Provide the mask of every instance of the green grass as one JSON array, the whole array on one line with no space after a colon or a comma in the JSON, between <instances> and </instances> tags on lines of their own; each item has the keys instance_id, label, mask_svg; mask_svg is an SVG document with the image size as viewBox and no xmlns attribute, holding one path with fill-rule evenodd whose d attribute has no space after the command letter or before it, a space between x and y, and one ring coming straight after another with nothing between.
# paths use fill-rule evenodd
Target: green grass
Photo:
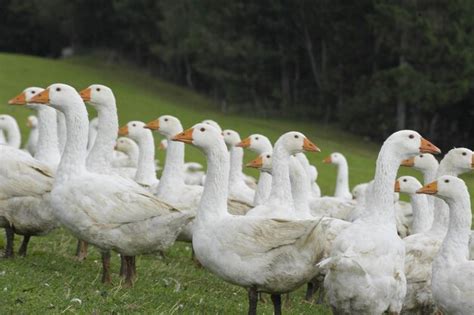
<instances>
[{"instance_id":1,"label":"green grass","mask_svg":"<svg viewBox=\"0 0 474 315\"><path fill-rule=\"evenodd\" d=\"M29 257L0 262L0 313L132 313L218 313L222 314L245 313L247 305L246 294L242 289L225 283L204 270L193 265L190 260L190 249L188 244L176 244L163 260L153 256L138 257L138 280L134 289L121 289L119 279L115 273L114 286L107 287L100 283L100 259L95 249L85 262L79 263L72 259L75 241L68 233L60 229L45 237L31 239ZM107 65L92 57L81 57L59 61L18 55L0 54L0 112L12 115L18 119L25 140L27 133L25 125L26 117L31 114L26 109L6 105L6 101L28 86L45 86L58 82L67 83L80 90L95 82L110 86L116 95L121 125L131 120L149 121L163 114L171 114L181 119L184 128L204 119L213 119L219 122L223 128L235 129L244 137L252 133L261 133L273 140L286 131L296 130L302 131L324 151L320 154L308 154L310 161L317 166L320 174L318 182L325 194L331 194L335 183L335 168L321 163L322 159L331 152L338 151L346 155L350 166L350 185L371 180L374 170L374 163L379 145L368 142L330 126L326 126L310 121L292 121L280 119L261 119L219 113L212 101L196 93L152 78L140 70L118 65ZM329 314L329 308L302 303L303 289L291 295L291 305L284 308L285 313ZM187 145L187 160L204 162L203 154ZM259 313L271 315L272 309L268 303L259 307ZM464 175L471 188L474 181L473 175ZM249 160L255 156L247 151L244 159ZM402 169L401 174L417 174L410 170ZM118 259L113 260L113 268L118 271ZM158 158L164 160L163 152L157 152ZM82 304L71 300L79 298Z\"/></svg>"}]
</instances>

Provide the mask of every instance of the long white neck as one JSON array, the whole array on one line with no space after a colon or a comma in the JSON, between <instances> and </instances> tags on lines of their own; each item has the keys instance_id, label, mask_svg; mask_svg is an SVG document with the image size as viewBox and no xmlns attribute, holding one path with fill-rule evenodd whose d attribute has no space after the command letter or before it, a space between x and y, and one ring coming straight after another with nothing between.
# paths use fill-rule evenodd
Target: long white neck
<instances>
[{"instance_id":1,"label":"long white neck","mask_svg":"<svg viewBox=\"0 0 474 315\"><path fill-rule=\"evenodd\" d=\"M449 206L449 227L437 257L435 259L435 264L452 265L461 263L469 259L469 241L471 230L472 217L470 200L467 191L466 191L461 198L449 199L447 202Z\"/></svg>"},{"instance_id":2,"label":"long white neck","mask_svg":"<svg viewBox=\"0 0 474 315\"><path fill-rule=\"evenodd\" d=\"M7 134L7 144L12 147L19 149L21 145L21 137L20 130L18 125L15 120L9 127L9 128L5 130Z\"/></svg>"},{"instance_id":3,"label":"long white neck","mask_svg":"<svg viewBox=\"0 0 474 315\"><path fill-rule=\"evenodd\" d=\"M64 150L67 138L66 122L65 119L64 114L61 112L57 111L56 115L57 121L58 142L60 155L61 154L62 154Z\"/></svg>"},{"instance_id":4,"label":"long white neck","mask_svg":"<svg viewBox=\"0 0 474 315\"><path fill-rule=\"evenodd\" d=\"M157 195L160 197L166 195L173 192L178 187L182 187L185 183L184 178L185 180L184 166L185 144L181 142L171 141L170 137L167 137L168 141L168 146L166 152L166 156L164 168L162 174L158 188ZM176 129L175 134L177 134L183 131L182 127Z\"/></svg>"},{"instance_id":5,"label":"long white neck","mask_svg":"<svg viewBox=\"0 0 474 315\"><path fill-rule=\"evenodd\" d=\"M65 113L66 129L67 138L64 151L56 175L54 185L59 186L65 183L69 180L86 172L87 141L88 123L88 114L84 104L78 95L69 101L74 103L74 110L70 110Z\"/></svg>"},{"instance_id":6,"label":"long white neck","mask_svg":"<svg viewBox=\"0 0 474 315\"><path fill-rule=\"evenodd\" d=\"M447 204L443 200L439 198L435 198L434 205L433 218L433 222L432 227L430 231L435 233L439 235L443 235L447 230L449 222L449 208ZM457 176L459 175L458 171L454 168L449 160L443 159L440 163L435 178L438 178L445 175Z\"/></svg>"},{"instance_id":7,"label":"long white neck","mask_svg":"<svg viewBox=\"0 0 474 315\"><path fill-rule=\"evenodd\" d=\"M335 192L334 196L339 198L352 199L352 196L350 192L349 185L349 174L348 165L346 159L341 157L340 156L341 160L337 165L338 170L337 173L337 180L336 185Z\"/></svg>"},{"instance_id":8,"label":"long white neck","mask_svg":"<svg viewBox=\"0 0 474 315\"><path fill-rule=\"evenodd\" d=\"M127 154L130 162L129 165L137 168L139 156L139 147L134 142L134 144L130 146L126 154Z\"/></svg>"},{"instance_id":9,"label":"long white neck","mask_svg":"<svg viewBox=\"0 0 474 315\"><path fill-rule=\"evenodd\" d=\"M290 153L277 141L274 148L272 158L272 186L270 196L268 200L274 203L281 205L287 205L293 210L293 198L291 192L291 187L289 175L289 167Z\"/></svg>"},{"instance_id":10,"label":"long white neck","mask_svg":"<svg viewBox=\"0 0 474 315\"><path fill-rule=\"evenodd\" d=\"M310 192L310 184L308 178L307 173L300 161L294 157L290 157L290 176L291 188L292 196L296 213L298 217L303 219L312 217L311 212L309 206L308 199Z\"/></svg>"},{"instance_id":11,"label":"long white neck","mask_svg":"<svg viewBox=\"0 0 474 315\"><path fill-rule=\"evenodd\" d=\"M56 116L56 110L48 106L41 106L41 104L37 110L38 116L38 125L39 135L37 147L35 155L36 159L49 165L57 166L59 163L61 158L58 145L58 137Z\"/></svg>"},{"instance_id":12,"label":"long white neck","mask_svg":"<svg viewBox=\"0 0 474 315\"><path fill-rule=\"evenodd\" d=\"M428 231L431 228L433 220L433 212L431 208L429 208L427 197L426 195L416 194L410 194L410 200L413 212L412 234L420 233Z\"/></svg>"},{"instance_id":13,"label":"long white neck","mask_svg":"<svg viewBox=\"0 0 474 315\"><path fill-rule=\"evenodd\" d=\"M157 182L155 164L154 160L155 154L155 149L153 136L151 131L146 128L137 141L139 148L139 155L136 175L135 176L135 181L140 184L149 186L154 184Z\"/></svg>"},{"instance_id":14,"label":"long white neck","mask_svg":"<svg viewBox=\"0 0 474 315\"><path fill-rule=\"evenodd\" d=\"M374 180L369 189L366 199L367 215L373 222L393 224L394 229L395 227L394 202L393 186L396 179L397 172L402 159L398 158L398 154L394 151L389 143L384 143L379 153L377 160Z\"/></svg>"},{"instance_id":15,"label":"long white neck","mask_svg":"<svg viewBox=\"0 0 474 315\"><path fill-rule=\"evenodd\" d=\"M207 165L206 181L205 182L203 192L198 209L196 219L198 223L209 224L213 224L216 219L229 215L227 211L227 205L229 178L230 166L229 155L225 143L219 139L218 143L210 148L206 153Z\"/></svg>"},{"instance_id":16,"label":"long white neck","mask_svg":"<svg viewBox=\"0 0 474 315\"><path fill-rule=\"evenodd\" d=\"M243 154L244 156L243 148L234 146L232 146L229 151L230 155L230 168L229 185L233 185L238 182L243 180L242 166L243 162Z\"/></svg>"},{"instance_id":17,"label":"long white neck","mask_svg":"<svg viewBox=\"0 0 474 315\"><path fill-rule=\"evenodd\" d=\"M111 167L111 163L118 130L118 119L115 100L110 100L108 106L98 106L97 109L99 122L97 136L95 140L94 145L87 158L87 166L90 170L101 173L109 172Z\"/></svg>"},{"instance_id":18,"label":"long white neck","mask_svg":"<svg viewBox=\"0 0 474 315\"><path fill-rule=\"evenodd\" d=\"M91 124L89 125L88 140L88 145L87 147L90 152L94 146L94 145L97 135L98 131L97 131L96 127Z\"/></svg>"},{"instance_id":19,"label":"long white neck","mask_svg":"<svg viewBox=\"0 0 474 315\"><path fill-rule=\"evenodd\" d=\"M271 191L272 181L272 175L266 172L260 172L260 174L255 193L254 200L254 206L257 206L262 204L266 202L267 201Z\"/></svg>"},{"instance_id":20,"label":"long white neck","mask_svg":"<svg viewBox=\"0 0 474 315\"><path fill-rule=\"evenodd\" d=\"M27 143L24 148L31 152L32 149L35 150L38 144L39 132L38 128L36 127L32 128L31 127L28 137Z\"/></svg>"},{"instance_id":21,"label":"long white neck","mask_svg":"<svg viewBox=\"0 0 474 315\"><path fill-rule=\"evenodd\" d=\"M436 175L438 170L439 164L435 163L432 167L425 169L423 169L422 173L423 175L424 185L426 185L436 180ZM432 196L427 196L428 204L432 212L434 210L436 197Z\"/></svg>"},{"instance_id":22,"label":"long white neck","mask_svg":"<svg viewBox=\"0 0 474 315\"><path fill-rule=\"evenodd\" d=\"M6 143L6 139L4 133L2 129L0 129L0 144L2 144Z\"/></svg>"}]
</instances>

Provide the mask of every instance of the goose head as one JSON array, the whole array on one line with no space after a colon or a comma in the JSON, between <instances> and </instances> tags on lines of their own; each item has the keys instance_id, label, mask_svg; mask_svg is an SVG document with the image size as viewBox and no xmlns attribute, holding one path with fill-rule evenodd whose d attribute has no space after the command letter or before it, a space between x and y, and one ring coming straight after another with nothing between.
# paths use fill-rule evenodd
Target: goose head
<instances>
[{"instance_id":1,"label":"goose head","mask_svg":"<svg viewBox=\"0 0 474 315\"><path fill-rule=\"evenodd\" d=\"M228 148L229 149L235 146L241 142L241 140L240 136L236 131L228 129L227 129L223 131L222 132L222 136L223 134L224 141Z\"/></svg>"},{"instance_id":2,"label":"goose head","mask_svg":"<svg viewBox=\"0 0 474 315\"><path fill-rule=\"evenodd\" d=\"M216 147L226 148L224 140L220 131L213 127L207 124L203 123L198 123L192 127L174 136L171 140L176 141L180 141L185 143L194 145L195 146L205 153L211 152Z\"/></svg>"},{"instance_id":3,"label":"goose head","mask_svg":"<svg viewBox=\"0 0 474 315\"><path fill-rule=\"evenodd\" d=\"M172 137L183 130L181 123L178 118L170 115L163 115L157 119L150 122L145 125L145 127L151 130L156 131L168 138Z\"/></svg>"},{"instance_id":4,"label":"goose head","mask_svg":"<svg viewBox=\"0 0 474 315\"><path fill-rule=\"evenodd\" d=\"M411 130L402 130L392 134L386 139L384 144L390 144L392 148L396 148L394 153L400 160L404 160L412 157L421 153L429 153L438 154L442 151L430 142L422 137L418 132Z\"/></svg>"},{"instance_id":5,"label":"goose head","mask_svg":"<svg viewBox=\"0 0 474 315\"><path fill-rule=\"evenodd\" d=\"M271 174L272 168L272 152L265 152L261 154L258 157L246 164L247 167L259 169L260 171L265 172Z\"/></svg>"},{"instance_id":6,"label":"goose head","mask_svg":"<svg viewBox=\"0 0 474 315\"><path fill-rule=\"evenodd\" d=\"M38 123L38 118L36 116L32 115L29 115L27 119L26 125L29 129L33 129L37 127Z\"/></svg>"},{"instance_id":7,"label":"goose head","mask_svg":"<svg viewBox=\"0 0 474 315\"><path fill-rule=\"evenodd\" d=\"M125 125L119 128L119 133L118 131L119 136L127 136L137 142L144 138L147 134L151 134L151 131L149 129L145 128L145 123L140 121L130 121Z\"/></svg>"},{"instance_id":8,"label":"goose head","mask_svg":"<svg viewBox=\"0 0 474 315\"><path fill-rule=\"evenodd\" d=\"M335 152L333 153L332 153L323 160L323 163L329 164L333 164L338 165L344 162L345 160L345 158L341 153Z\"/></svg>"},{"instance_id":9,"label":"goose head","mask_svg":"<svg viewBox=\"0 0 474 315\"><path fill-rule=\"evenodd\" d=\"M469 149L465 148L454 148L449 151L443 158L443 162L448 164L450 168L456 171L456 173L460 174L468 172L474 168L474 156L473 152Z\"/></svg>"},{"instance_id":10,"label":"goose head","mask_svg":"<svg viewBox=\"0 0 474 315\"><path fill-rule=\"evenodd\" d=\"M16 128L17 124L17 123L14 117L11 116L6 114L2 114L1 116L0 114L0 129L8 131Z\"/></svg>"},{"instance_id":11,"label":"goose head","mask_svg":"<svg viewBox=\"0 0 474 315\"><path fill-rule=\"evenodd\" d=\"M237 144L236 146L244 148L247 148L255 152L264 152L273 146L270 141L266 136L259 134L252 134Z\"/></svg>"},{"instance_id":12,"label":"goose head","mask_svg":"<svg viewBox=\"0 0 474 315\"><path fill-rule=\"evenodd\" d=\"M435 181L422 187L416 192L422 194L434 195L446 201L453 200L462 200L467 193L467 186L463 180L454 176L449 175L445 175L440 177Z\"/></svg>"},{"instance_id":13,"label":"goose head","mask_svg":"<svg viewBox=\"0 0 474 315\"><path fill-rule=\"evenodd\" d=\"M206 124L215 128L219 131L220 134L222 132L222 128L220 126L217 122L213 120L207 119L208 120L203 120L202 123Z\"/></svg>"},{"instance_id":14,"label":"goose head","mask_svg":"<svg viewBox=\"0 0 474 315\"><path fill-rule=\"evenodd\" d=\"M84 102L91 104L96 110L100 110L102 108L107 107L114 106L115 102L115 97L111 89L105 85L97 84L93 84L88 87L80 92L80 95Z\"/></svg>"},{"instance_id":15,"label":"goose head","mask_svg":"<svg viewBox=\"0 0 474 315\"><path fill-rule=\"evenodd\" d=\"M402 161L401 166L410 167L412 167L417 170L422 171L426 171L430 170L437 169L439 163L433 155L428 153L424 153L418 155Z\"/></svg>"},{"instance_id":16,"label":"goose head","mask_svg":"<svg viewBox=\"0 0 474 315\"><path fill-rule=\"evenodd\" d=\"M395 183L395 192L400 192L408 194L415 194L417 190L419 190L422 186L420 182L414 177L410 176L403 176L399 178L398 178L396 182Z\"/></svg>"},{"instance_id":17,"label":"goose head","mask_svg":"<svg viewBox=\"0 0 474 315\"><path fill-rule=\"evenodd\" d=\"M290 155L294 155L298 153L301 153L305 151L312 152L320 152L320 149L305 136L301 133L296 131L292 131L284 134L276 141L275 147L280 147L286 150Z\"/></svg>"},{"instance_id":18,"label":"goose head","mask_svg":"<svg viewBox=\"0 0 474 315\"><path fill-rule=\"evenodd\" d=\"M125 137L121 137L116 140L115 150L125 153L129 153L136 145L136 144L132 139Z\"/></svg>"},{"instance_id":19,"label":"goose head","mask_svg":"<svg viewBox=\"0 0 474 315\"><path fill-rule=\"evenodd\" d=\"M25 90L15 97L9 100L8 103L10 105L18 105L22 106L26 105L29 108L38 108L37 104L31 102L32 98L44 90L43 88L37 87L29 87L25 89Z\"/></svg>"},{"instance_id":20,"label":"goose head","mask_svg":"<svg viewBox=\"0 0 474 315\"><path fill-rule=\"evenodd\" d=\"M60 83L56 83L51 85L47 88L41 92L37 94L31 99L31 103L46 104L52 107L61 112L66 113L77 110L77 105L84 104L79 94L72 86L65 84Z\"/></svg>"}]
</instances>

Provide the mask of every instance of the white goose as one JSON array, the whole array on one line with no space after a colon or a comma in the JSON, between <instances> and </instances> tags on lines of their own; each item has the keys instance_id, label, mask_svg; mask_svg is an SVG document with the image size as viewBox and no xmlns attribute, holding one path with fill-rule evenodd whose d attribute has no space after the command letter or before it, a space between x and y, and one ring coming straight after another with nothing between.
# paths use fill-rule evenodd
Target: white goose
<instances>
[{"instance_id":1,"label":"white goose","mask_svg":"<svg viewBox=\"0 0 474 315\"><path fill-rule=\"evenodd\" d=\"M25 256L27 252L27 247L31 236L44 235L59 225L49 204L49 193L52 185L54 169L59 161L59 154L56 127L56 116L53 109L41 110L37 104L28 104L32 98L44 89L32 87L26 89L16 97L8 102L12 105L22 105L37 110L39 121L39 136L36 154L34 159L24 152L20 150L3 146L0 181L3 185L0 189L1 200L0 215L6 219L1 223L7 232L7 256L13 256L13 232L24 236L19 252L20 256ZM4 225L7 220L9 225ZM48 126L51 122L53 126Z\"/></svg>"},{"instance_id":2,"label":"white goose","mask_svg":"<svg viewBox=\"0 0 474 315\"><path fill-rule=\"evenodd\" d=\"M139 154L138 162L134 181L144 187L152 193L156 195L160 181L157 178L154 158L155 152L154 140L152 132L145 128L145 123L140 121L131 121L119 129L119 135L129 137L138 144Z\"/></svg>"},{"instance_id":3,"label":"white goose","mask_svg":"<svg viewBox=\"0 0 474 315\"><path fill-rule=\"evenodd\" d=\"M352 195L349 189L349 173L348 164L346 159L344 155L338 152L332 153L322 161L327 164L332 164L336 165L337 169L337 173L336 186L334 194L334 197L349 200L353 199Z\"/></svg>"},{"instance_id":4,"label":"white goose","mask_svg":"<svg viewBox=\"0 0 474 315\"><path fill-rule=\"evenodd\" d=\"M126 284L132 285L134 274L134 255L156 251L164 250L173 244L182 227L187 224L192 217L169 206L158 199L134 182L116 175L94 173L86 169L88 120L85 106L81 98L75 89L65 84L53 84L32 99L33 102L47 104L64 113L66 119L67 133L66 147L59 166L51 193L51 202L58 220L77 237L95 245L105 251L113 249L124 255L127 265ZM103 281L110 281L109 268L110 255L103 257Z\"/></svg>"},{"instance_id":5,"label":"white goose","mask_svg":"<svg viewBox=\"0 0 474 315\"><path fill-rule=\"evenodd\" d=\"M98 133L99 123L99 118L97 117L95 117L91 119L89 123L88 134L88 142L87 147L88 151L92 150L93 147Z\"/></svg>"},{"instance_id":6,"label":"white goose","mask_svg":"<svg viewBox=\"0 0 474 315\"><path fill-rule=\"evenodd\" d=\"M474 314L474 260L468 260L469 250L468 246L471 230L472 218L470 198L469 193L464 181L454 176L445 175L438 178L436 181L425 186L418 191L421 193L435 195L445 201L449 206L449 227L440 249L433 262L432 286L433 300L441 311L446 314L460 315L469 314Z\"/></svg>"},{"instance_id":7,"label":"white goose","mask_svg":"<svg viewBox=\"0 0 474 315\"><path fill-rule=\"evenodd\" d=\"M38 139L38 119L35 115L31 115L29 116L28 116L26 125L29 129L30 131L28 137L28 139L24 147L25 150L29 152L33 157L35 155Z\"/></svg>"},{"instance_id":8,"label":"white goose","mask_svg":"<svg viewBox=\"0 0 474 315\"><path fill-rule=\"evenodd\" d=\"M407 292L403 307L403 312L419 312L420 310L426 313L433 313L434 307L431 286L432 262L438 252L447 230L449 221L448 214L449 210L446 204L441 199L435 198L435 207L433 213L433 223L431 228L428 232L411 235L403 239L406 248L405 265L405 272L407 280ZM457 148L449 151L444 157L439 165L435 178L447 175L457 176L470 171L473 163L473 152L465 148ZM424 178L430 179L429 175ZM420 161L415 159L415 163Z\"/></svg>"},{"instance_id":9,"label":"white goose","mask_svg":"<svg viewBox=\"0 0 474 315\"><path fill-rule=\"evenodd\" d=\"M243 157L243 148L237 146L241 141L239 134L233 130L227 129L222 132L224 139L229 151L231 164L230 166L229 187L229 198L247 203L247 204L252 205L255 197L255 191L248 186L245 181L245 177L242 171Z\"/></svg>"},{"instance_id":10,"label":"white goose","mask_svg":"<svg viewBox=\"0 0 474 315\"><path fill-rule=\"evenodd\" d=\"M5 144L9 146L14 148L19 149L21 145L21 136L19 127L16 120L12 116L4 114L0 116L0 130L2 130L5 134L6 132L6 142Z\"/></svg>"},{"instance_id":11,"label":"white goose","mask_svg":"<svg viewBox=\"0 0 474 315\"><path fill-rule=\"evenodd\" d=\"M112 162L114 167L131 167L136 168L138 164L139 152L139 148L136 142L129 138L125 137L121 137L116 140L115 150L124 153L126 157Z\"/></svg>"},{"instance_id":12,"label":"white goose","mask_svg":"<svg viewBox=\"0 0 474 315\"><path fill-rule=\"evenodd\" d=\"M247 148L252 151L256 152L259 156L260 155L267 152L271 154L273 149L272 145L270 141L266 136L259 134L252 134L237 144L238 147ZM264 203L268 198L270 193L272 180L272 176L268 172L262 171L259 177L257 187L255 191L255 196L253 201L253 205L256 206Z\"/></svg>"},{"instance_id":13,"label":"white goose","mask_svg":"<svg viewBox=\"0 0 474 315\"><path fill-rule=\"evenodd\" d=\"M377 160L374 183L371 187L370 197L367 203L366 215L354 222L339 234L333 243L330 257L319 265L328 271L325 280L325 287L328 293L329 301L335 313L348 314L381 314L387 311L397 313L401 311L403 301L406 291L406 282L404 270L405 247L396 230L394 214L393 189L397 171L402 161L421 152L439 153L439 149L423 138L416 131L404 130L392 134L383 144Z\"/></svg>"},{"instance_id":14,"label":"white goose","mask_svg":"<svg viewBox=\"0 0 474 315\"><path fill-rule=\"evenodd\" d=\"M408 194L410 198L410 202L413 210L413 222L411 230L411 234L415 234L425 232L431 228L433 220L433 211L429 206L428 201L425 195L420 195L416 193L422 186L420 182L415 178L411 176L403 176L396 180L395 187L395 192L399 192Z\"/></svg>"},{"instance_id":15,"label":"white goose","mask_svg":"<svg viewBox=\"0 0 474 315\"><path fill-rule=\"evenodd\" d=\"M271 293L276 315L281 313L280 294L294 290L314 276L317 257L313 255L317 242L312 233L319 221L314 220L279 220L249 216L236 216L228 214L226 202L228 191L230 164L226 146L220 133L206 124L198 124L176 136L172 139L192 144L203 151L207 158L208 172L203 194L197 213L193 235L193 247L196 255L203 266L226 281L249 289L249 314L256 314L257 295L258 291ZM299 133L292 133L299 136L288 143L294 153L301 152L306 138ZM290 189L284 188L284 194L291 199ZM289 199L283 199L287 205Z\"/></svg>"}]
</instances>

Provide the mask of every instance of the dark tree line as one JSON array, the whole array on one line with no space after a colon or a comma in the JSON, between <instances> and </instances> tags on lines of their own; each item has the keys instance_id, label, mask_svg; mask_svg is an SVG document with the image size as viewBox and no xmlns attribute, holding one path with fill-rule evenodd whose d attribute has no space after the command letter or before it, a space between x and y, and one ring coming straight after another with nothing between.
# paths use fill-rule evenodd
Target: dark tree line
<instances>
[{"instance_id":1,"label":"dark tree line","mask_svg":"<svg viewBox=\"0 0 474 315\"><path fill-rule=\"evenodd\" d=\"M396 129L409 128L416 129L446 145L472 145L474 132L471 122L473 118L474 36L474 0L436 0L261 0L257 1L235 0L40 0L0 0L0 50L57 57L64 47L73 47L76 52L104 49L146 68L152 73L174 82L208 94L215 98L223 111L240 111L256 113L261 116L288 116L310 118L337 124L352 132L380 139Z\"/></svg>"}]
</instances>

